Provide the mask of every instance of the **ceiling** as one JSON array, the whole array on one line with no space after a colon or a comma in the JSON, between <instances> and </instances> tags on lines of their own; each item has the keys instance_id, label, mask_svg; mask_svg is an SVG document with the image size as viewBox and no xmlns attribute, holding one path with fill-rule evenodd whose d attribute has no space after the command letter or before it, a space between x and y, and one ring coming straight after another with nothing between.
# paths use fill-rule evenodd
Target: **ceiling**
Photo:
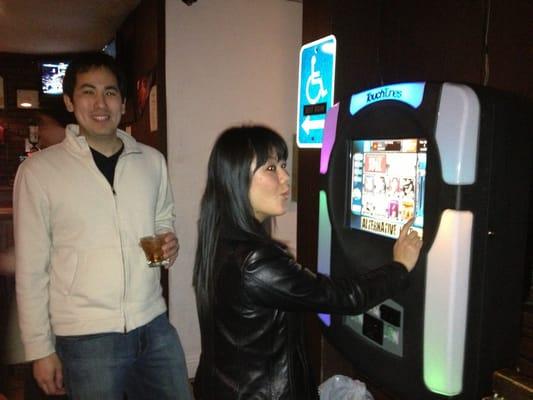
<instances>
[{"instance_id":1,"label":"ceiling","mask_svg":"<svg viewBox=\"0 0 533 400\"><path fill-rule=\"evenodd\" d=\"M102 48L113 39L115 33L128 15L139 4L141 0L0 0L0 52L31 54L53 54L97 50Z\"/></svg>"}]
</instances>

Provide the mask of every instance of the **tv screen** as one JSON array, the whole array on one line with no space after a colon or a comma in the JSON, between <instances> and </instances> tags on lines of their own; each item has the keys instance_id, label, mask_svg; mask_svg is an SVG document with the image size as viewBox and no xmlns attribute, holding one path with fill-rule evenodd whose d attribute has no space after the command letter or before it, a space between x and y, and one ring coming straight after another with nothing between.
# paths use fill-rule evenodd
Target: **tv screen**
<instances>
[{"instance_id":1,"label":"tv screen","mask_svg":"<svg viewBox=\"0 0 533 400\"><path fill-rule=\"evenodd\" d=\"M45 94L57 95L62 94L62 90L63 78L68 64L61 62L47 62L41 64L41 77L42 93Z\"/></svg>"},{"instance_id":2,"label":"tv screen","mask_svg":"<svg viewBox=\"0 0 533 400\"><path fill-rule=\"evenodd\" d=\"M402 226L410 217L415 216L413 227L422 237L424 217L424 199L426 175L427 145L427 139L407 139L357 140L351 141L351 166L349 198L348 225L351 229L361 230L388 237L397 238Z\"/></svg>"}]
</instances>

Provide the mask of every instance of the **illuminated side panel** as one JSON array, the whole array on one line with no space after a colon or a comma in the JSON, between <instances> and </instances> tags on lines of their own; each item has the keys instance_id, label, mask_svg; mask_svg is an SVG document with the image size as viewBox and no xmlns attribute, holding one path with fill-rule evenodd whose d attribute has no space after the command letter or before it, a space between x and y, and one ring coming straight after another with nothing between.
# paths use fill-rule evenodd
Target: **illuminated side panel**
<instances>
[{"instance_id":1,"label":"illuminated side panel","mask_svg":"<svg viewBox=\"0 0 533 400\"><path fill-rule=\"evenodd\" d=\"M319 194L319 229L318 252L318 261L317 266L318 272L329 276L331 272L330 264L331 250L331 225L328 212L327 201L327 197L325 192L322 189ZM325 325L330 326L331 323L330 314L318 314Z\"/></svg>"},{"instance_id":2,"label":"illuminated side panel","mask_svg":"<svg viewBox=\"0 0 533 400\"><path fill-rule=\"evenodd\" d=\"M462 392L466 325L470 268L470 256L473 220L473 214L469 211L448 210L443 211L435 240L427 258L426 289L424 319L423 368L424 383L433 392L449 396L457 395Z\"/></svg>"},{"instance_id":3,"label":"illuminated side panel","mask_svg":"<svg viewBox=\"0 0 533 400\"><path fill-rule=\"evenodd\" d=\"M388 85L380 87L352 95L350 103L350 112L353 116L363 108L369 105L380 101L389 100L404 102L414 108L418 108L422 102L424 94L425 82L420 82L416 83L408 83Z\"/></svg>"},{"instance_id":4,"label":"illuminated side panel","mask_svg":"<svg viewBox=\"0 0 533 400\"><path fill-rule=\"evenodd\" d=\"M477 149L479 132L480 106L478 98L472 89L464 85L444 83L442 87L435 134L442 164L443 179L446 183L457 185L474 183L476 178Z\"/></svg>"},{"instance_id":5,"label":"illuminated side panel","mask_svg":"<svg viewBox=\"0 0 533 400\"><path fill-rule=\"evenodd\" d=\"M323 136L323 140L321 153L320 160L320 174L326 174L327 172L329 160L333 146L335 141L337 125L337 121L339 108L339 103L337 103L328 110L326 117Z\"/></svg>"}]
</instances>

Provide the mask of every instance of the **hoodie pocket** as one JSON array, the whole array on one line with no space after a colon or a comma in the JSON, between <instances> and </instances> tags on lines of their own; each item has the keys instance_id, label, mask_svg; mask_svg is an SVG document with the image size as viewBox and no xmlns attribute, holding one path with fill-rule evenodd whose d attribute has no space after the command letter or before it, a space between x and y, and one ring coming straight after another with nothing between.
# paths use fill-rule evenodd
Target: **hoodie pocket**
<instances>
[{"instance_id":1,"label":"hoodie pocket","mask_svg":"<svg viewBox=\"0 0 533 400\"><path fill-rule=\"evenodd\" d=\"M55 291L63 295L69 295L71 288L76 272L78 265L78 255L74 248L57 248L52 251L50 265L50 285L53 291Z\"/></svg>"},{"instance_id":2,"label":"hoodie pocket","mask_svg":"<svg viewBox=\"0 0 533 400\"><path fill-rule=\"evenodd\" d=\"M78 306L102 307L108 309L118 308L124 291L123 278L123 264L120 249L114 248L99 248L77 253L73 251L61 257L57 256L53 265L54 275L62 294L68 297L68 301Z\"/></svg>"}]
</instances>

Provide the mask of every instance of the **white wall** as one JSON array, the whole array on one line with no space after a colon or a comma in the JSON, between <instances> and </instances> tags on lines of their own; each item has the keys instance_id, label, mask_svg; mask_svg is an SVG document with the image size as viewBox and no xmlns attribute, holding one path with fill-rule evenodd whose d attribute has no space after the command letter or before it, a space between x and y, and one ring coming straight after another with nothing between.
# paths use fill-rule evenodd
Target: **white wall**
<instances>
[{"instance_id":1,"label":"white wall","mask_svg":"<svg viewBox=\"0 0 533 400\"><path fill-rule=\"evenodd\" d=\"M205 181L208 156L213 142L220 132L232 125L252 122L266 124L284 136L290 147L295 133L299 49L301 45L302 4L285 0L199 0L190 7L178 0L166 0L166 70L168 157L170 175L174 191L177 213L176 228L180 243L180 255L170 274L170 318L179 333L186 355L190 376L194 376L201 349L194 295L191 283L195 249L198 208ZM291 248L296 249L296 204L291 202L288 214L278 219L277 238L288 240Z\"/></svg>"}]
</instances>

